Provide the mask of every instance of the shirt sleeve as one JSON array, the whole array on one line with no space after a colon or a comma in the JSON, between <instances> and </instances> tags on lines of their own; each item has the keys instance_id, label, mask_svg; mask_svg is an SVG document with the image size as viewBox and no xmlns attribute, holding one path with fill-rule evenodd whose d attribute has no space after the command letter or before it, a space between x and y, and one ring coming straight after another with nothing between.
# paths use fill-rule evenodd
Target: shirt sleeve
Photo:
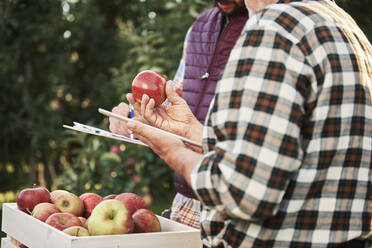
<instances>
[{"instance_id":1,"label":"shirt sleeve","mask_svg":"<svg viewBox=\"0 0 372 248\"><path fill-rule=\"evenodd\" d=\"M263 220L275 214L293 175L300 166L304 152L303 147L301 126L305 113L306 97L311 93L312 81L314 77L313 70L308 64L302 51L292 40L274 29L265 29L257 27L244 32L233 49L222 77L218 84L215 97L204 130L205 155L200 163L193 171L191 175L192 185L205 208L214 209L235 218L250 220Z\"/></svg>"}]
</instances>

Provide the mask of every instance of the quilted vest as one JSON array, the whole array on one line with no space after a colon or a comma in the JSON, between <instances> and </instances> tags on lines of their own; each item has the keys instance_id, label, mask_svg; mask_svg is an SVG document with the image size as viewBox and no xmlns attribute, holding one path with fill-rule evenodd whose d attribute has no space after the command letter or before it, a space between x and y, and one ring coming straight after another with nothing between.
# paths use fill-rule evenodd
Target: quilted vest
<instances>
[{"instance_id":1,"label":"quilted vest","mask_svg":"<svg viewBox=\"0 0 372 248\"><path fill-rule=\"evenodd\" d=\"M190 32L186 50L185 72L184 76L182 97L185 99L193 113L201 123L204 123L210 103L214 96L217 82L220 74L223 70L228 60L229 55L245 24L248 18L248 13L229 19L228 23L224 26L224 18L219 10L216 7L204 12L194 23ZM190 198L197 198L192 190L187 184L181 175L175 173L174 178L174 184L177 191L182 194Z\"/></svg>"}]
</instances>

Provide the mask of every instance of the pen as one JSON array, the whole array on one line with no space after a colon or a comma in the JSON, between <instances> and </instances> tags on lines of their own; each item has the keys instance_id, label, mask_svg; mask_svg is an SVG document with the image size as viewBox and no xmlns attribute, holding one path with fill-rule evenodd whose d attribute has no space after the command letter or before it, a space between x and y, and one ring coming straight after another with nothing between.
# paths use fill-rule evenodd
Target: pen
<instances>
[{"instance_id":1,"label":"pen","mask_svg":"<svg viewBox=\"0 0 372 248\"><path fill-rule=\"evenodd\" d=\"M132 104L129 104L130 111L129 113L129 117L131 120L134 116L134 109ZM133 139L134 137L133 136L133 132L130 133L130 138Z\"/></svg>"}]
</instances>

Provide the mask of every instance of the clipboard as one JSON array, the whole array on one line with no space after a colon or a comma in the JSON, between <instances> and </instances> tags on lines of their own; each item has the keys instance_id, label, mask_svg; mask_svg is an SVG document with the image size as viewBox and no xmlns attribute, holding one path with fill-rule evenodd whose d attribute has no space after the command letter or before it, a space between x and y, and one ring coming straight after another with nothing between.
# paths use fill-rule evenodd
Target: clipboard
<instances>
[{"instance_id":1,"label":"clipboard","mask_svg":"<svg viewBox=\"0 0 372 248\"><path fill-rule=\"evenodd\" d=\"M150 125L144 124L142 124L149 128L154 129L152 130L160 132L162 133L179 139L185 142L195 146L202 147L202 144L199 143L192 140L175 134L155 127ZM106 116L111 117L124 121L130 121L131 119L127 117L113 113L109 111L100 108L99 107L98 112Z\"/></svg>"},{"instance_id":2,"label":"clipboard","mask_svg":"<svg viewBox=\"0 0 372 248\"><path fill-rule=\"evenodd\" d=\"M131 143L144 146L148 146L146 144L141 141L137 139L131 138L124 136L116 134L91 126L83 124L77 122L73 122L74 125L72 126L67 125L63 125L63 127L68 129L85 133L94 135L108 138L117 140Z\"/></svg>"}]
</instances>

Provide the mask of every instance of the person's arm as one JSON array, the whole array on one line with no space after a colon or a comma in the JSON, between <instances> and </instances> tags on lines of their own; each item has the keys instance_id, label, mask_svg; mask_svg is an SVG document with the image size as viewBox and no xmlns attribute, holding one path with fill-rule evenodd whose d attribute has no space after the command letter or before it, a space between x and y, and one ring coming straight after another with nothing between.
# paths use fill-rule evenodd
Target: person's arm
<instances>
[{"instance_id":1,"label":"person's arm","mask_svg":"<svg viewBox=\"0 0 372 248\"><path fill-rule=\"evenodd\" d=\"M301 165L304 153L301 138L302 132L301 127L304 117L305 96L311 92L313 73L312 68L306 63L304 55L296 44L273 29L262 30L258 29L246 32L240 39L232 52L222 78L219 82L214 101L204 132L207 137L205 146L209 147L199 166L194 169L191 176L192 186L204 207L214 209L236 218L261 221L275 214L291 179Z\"/></svg>"},{"instance_id":2,"label":"person's arm","mask_svg":"<svg viewBox=\"0 0 372 248\"><path fill-rule=\"evenodd\" d=\"M127 123L128 128L135 134L135 137L141 140L145 143L156 153L176 172L183 176L188 184L190 185L190 176L191 172L200 161L202 157L202 154L193 151L187 148L184 143L180 140L176 138L169 136L157 131L150 129L144 125L140 122L134 120Z\"/></svg>"}]
</instances>

